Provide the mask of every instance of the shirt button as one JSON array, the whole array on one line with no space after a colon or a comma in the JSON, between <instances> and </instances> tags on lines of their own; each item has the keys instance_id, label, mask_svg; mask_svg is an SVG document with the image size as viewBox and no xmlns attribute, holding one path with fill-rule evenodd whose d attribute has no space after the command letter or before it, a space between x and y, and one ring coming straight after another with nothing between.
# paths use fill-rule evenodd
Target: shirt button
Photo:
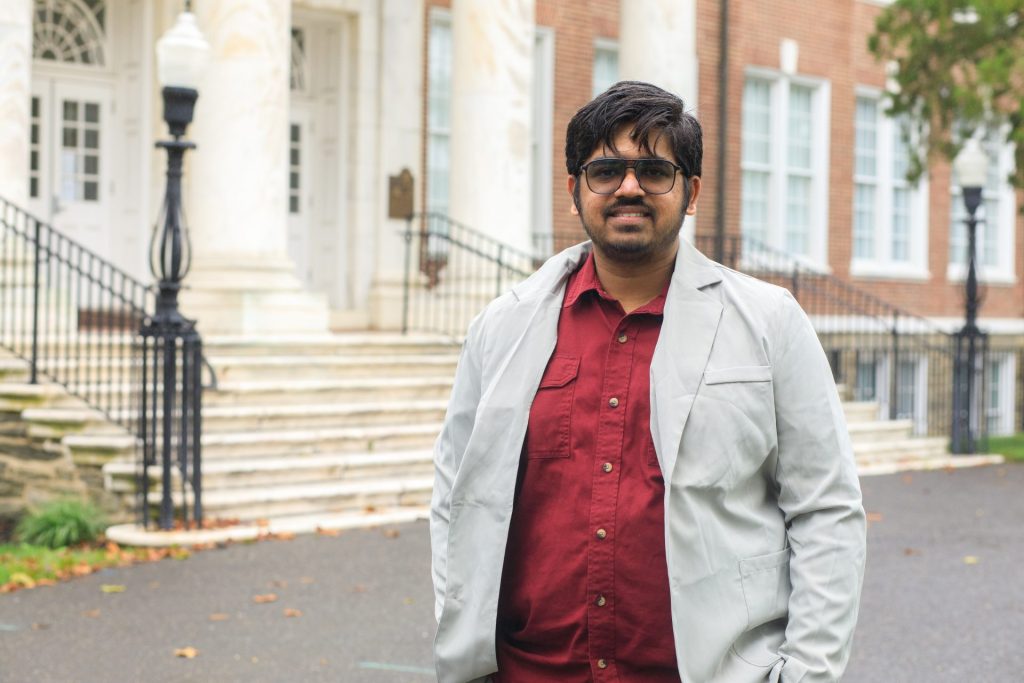
<instances>
[{"instance_id":1,"label":"shirt button","mask_svg":"<svg viewBox=\"0 0 1024 683\"><path fill-rule=\"evenodd\" d=\"M598 539L605 539L607 535L607 534L606 530L602 528L596 531L596 535Z\"/></svg>"},{"instance_id":2,"label":"shirt button","mask_svg":"<svg viewBox=\"0 0 1024 683\"><path fill-rule=\"evenodd\" d=\"M608 473L612 472L613 470L613 464L609 462L605 462L602 466L602 468L603 472Z\"/></svg>"},{"instance_id":3,"label":"shirt button","mask_svg":"<svg viewBox=\"0 0 1024 683\"><path fill-rule=\"evenodd\" d=\"M599 596L596 601L596 605L600 607L602 607L606 605L606 598L603 596Z\"/></svg>"},{"instance_id":4,"label":"shirt button","mask_svg":"<svg viewBox=\"0 0 1024 683\"><path fill-rule=\"evenodd\" d=\"M617 341L621 344L626 342L628 339L627 335L624 332L617 337Z\"/></svg>"},{"instance_id":5,"label":"shirt button","mask_svg":"<svg viewBox=\"0 0 1024 683\"><path fill-rule=\"evenodd\" d=\"M610 407L614 408L618 406L619 404L619 399L614 397L610 399L608 403Z\"/></svg>"},{"instance_id":6,"label":"shirt button","mask_svg":"<svg viewBox=\"0 0 1024 683\"><path fill-rule=\"evenodd\" d=\"M606 669L608 665L608 664L605 659L599 659L597 663L597 666L601 669Z\"/></svg>"}]
</instances>

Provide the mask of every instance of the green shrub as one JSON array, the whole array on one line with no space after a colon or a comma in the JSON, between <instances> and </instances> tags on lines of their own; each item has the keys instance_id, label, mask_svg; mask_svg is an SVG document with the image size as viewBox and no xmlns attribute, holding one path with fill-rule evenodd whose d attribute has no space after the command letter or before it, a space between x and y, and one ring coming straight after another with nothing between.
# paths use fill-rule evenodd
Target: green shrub
<instances>
[{"instance_id":1,"label":"green shrub","mask_svg":"<svg viewBox=\"0 0 1024 683\"><path fill-rule=\"evenodd\" d=\"M36 510L25 514L16 526L16 535L21 542L34 545L56 548L71 546L95 540L106 529L106 522L102 513L96 506L86 502L68 499L51 502Z\"/></svg>"}]
</instances>

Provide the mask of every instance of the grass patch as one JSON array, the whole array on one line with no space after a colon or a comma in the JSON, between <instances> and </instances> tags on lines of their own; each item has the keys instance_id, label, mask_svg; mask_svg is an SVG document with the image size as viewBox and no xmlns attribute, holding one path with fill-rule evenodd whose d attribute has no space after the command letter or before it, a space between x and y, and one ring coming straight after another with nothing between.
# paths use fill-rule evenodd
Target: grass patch
<instances>
[{"instance_id":1,"label":"grass patch","mask_svg":"<svg viewBox=\"0 0 1024 683\"><path fill-rule=\"evenodd\" d=\"M995 454L1001 454L1008 460L1020 462L1024 462L1024 432L1009 436L993 436L988 438L988 452Z\"/></svg>"},{"instance_id":2,"label":"grass patch","mask_svg":"<svg viewBox=\"0 0 1024 683\"><path fill-rule=\"evenodd\" d=\"M106 527L105 517L96 506L88 502L73 499L52 501L38 509L27 512L17 524L16 533L18 540L31 545L59 548L93 542L102 534Z\"/></svg>"},{"instance_id":3,"label":"grass patch","mask_svg":"<svg viewBox=\"0 0 1024 683\"><path fill-rule=\"evenodd\" d=\"M142 562L156 561L168 557L183 559L189 557L192 552L183 548L149 548L123 547L111 542L101 545L87 545L54 549L49 547L26 544L0 544L0 593L7 593L26 588L49 585L75 577L87 575L99 570L111 567L123 567Z\"/></svg>"}]
</instances>

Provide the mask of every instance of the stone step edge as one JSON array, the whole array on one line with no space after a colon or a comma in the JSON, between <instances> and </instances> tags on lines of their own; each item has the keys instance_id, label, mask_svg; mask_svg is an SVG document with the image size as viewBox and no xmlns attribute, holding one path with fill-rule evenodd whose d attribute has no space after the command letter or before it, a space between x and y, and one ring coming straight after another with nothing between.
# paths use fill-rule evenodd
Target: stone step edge
<instances>
[{"instance_id":1,"label":"stone step edge","mask_svg":"<svg viewBox=\"0 0 1024 683\"><path fill-rule=\"evenodd\" d=\"M201 442L204 447L259 444L264 443L302 443L327 439L342 438L385 438L392 436L439 435L442 426L439 422L422 425L377 425L370 427L344 427L328 429L319 428L282 431L268 431L204 433ZM135 436L120 434L76 434L63 437L63 443L72 448L100 448L106 450L128 449L135 446Z\"/></svg>"},{"instance_id":2,"label":"stone step edge","mask_svg":"<svg viewBox=\"0 0 1024 683\"><path fill-rule=\"evenodd\" d=\"M323 467L342 466L355 468L408 463L423 463L432 461L433 453L429 450L392 451L391 452L320 454L297 456L284 458L278 457L205 460L202 465L204 475L240 474L289 470L314 469ZM104 474L115 476L136 475L139 465L133 461L118 460L107 463L103 468ZM151 470L161 471L160 465L152 465Z\"/></svg>"},{"instance_id":3,"label":"stone step edge","mask_svg":"<svg viewBox=\"0 0 1024 683\"><path fill-rule=\"evenodd\" d=\"M857 465L858 476L876 476L911 471L921 471L947 469L953 469L1004 464L1006 459L1000 455L964 455L960 456L931 457L922 459L912 459L887 463L876 463L868 465Z\"/></svg>"},{"instance_id":4,"label":"stone step edge","mask_svg":"<svg viewBox=\"0 0 1024 683\"><path fill-rule=\"evenodd\" d=\"M217 529L162 531L151 529L143 529L138 525L128 524L109 527L105 533L107 539L123 545L149 547L191 546L205 544L256 540L279 534L309 534L321 531L337 531L351 529L370 528L388 525L403 524L428 519L430 510L424 506L411 506L371 512L288 516L267 518L265 525L249 523Z\"/></svg>"},{"instance_id":5,"label":"stone step edge","mask_svg":"<svg viewBox=\"0 0 1024 683\"><path fill-rule=\"evenodd\" d=\"M438 375L434 376L415 376L405 377L399 376L334 378L324 379L291 379L284 383L280 380L232 380L219 382L216 391L209 391L207 395L241 394L279 391L283 393L304 392L314 392L338 390L381 389L407 389L443 387L450 388L453 382L452 375ZM125 387L104 384L93 389L98 393L104 395L129 393ZM4 394L4 385L0 383L0 395ZM7 386L21 386L13 383Z\"/></svg>"},{"instance_id":6,"label":"stone step edge","mask_svg":"<svg viewBox=\"0 0 1024 683\"><path fill-rule=\"evenodd\" d=\"M340 482L320 482L274 486L247 487L234 489L217 489L203 493L202 500L205 509L229 506L267 504L285 501L304 500L319 500L365 494L385 494L432 490L434 476L420 476L399 478L369 479ZM150 493L151 503L160 503L160 491L154 491ZM175 491L173 497L176 506L181 503L181 491ZM186 497L191 500L190 494Z\"/></svg>"}]
</instances>

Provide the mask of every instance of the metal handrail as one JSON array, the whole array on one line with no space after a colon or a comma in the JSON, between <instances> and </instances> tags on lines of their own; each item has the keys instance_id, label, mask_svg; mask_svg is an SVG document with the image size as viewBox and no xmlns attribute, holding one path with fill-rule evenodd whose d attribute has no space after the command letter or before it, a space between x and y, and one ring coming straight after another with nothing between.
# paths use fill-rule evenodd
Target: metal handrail
<instances>
[{"instance_id":1,"label":"metal handrail","mask_svg":"<svg viewBox=\"0 0 1024 683\"><path fill-rule=\"evenodd\" d=\"M155 308L155 287L141 282L92 250L81 245L23 209L0 197L0 345L29 364L29 381L34 384L44 377L59 385L116 424L134 432L136 418L133 402L139 392L133 349L140 326ZM216 372L203 356L209 379L203 388L216 387Z\"/></svg>"}]
</instances>

